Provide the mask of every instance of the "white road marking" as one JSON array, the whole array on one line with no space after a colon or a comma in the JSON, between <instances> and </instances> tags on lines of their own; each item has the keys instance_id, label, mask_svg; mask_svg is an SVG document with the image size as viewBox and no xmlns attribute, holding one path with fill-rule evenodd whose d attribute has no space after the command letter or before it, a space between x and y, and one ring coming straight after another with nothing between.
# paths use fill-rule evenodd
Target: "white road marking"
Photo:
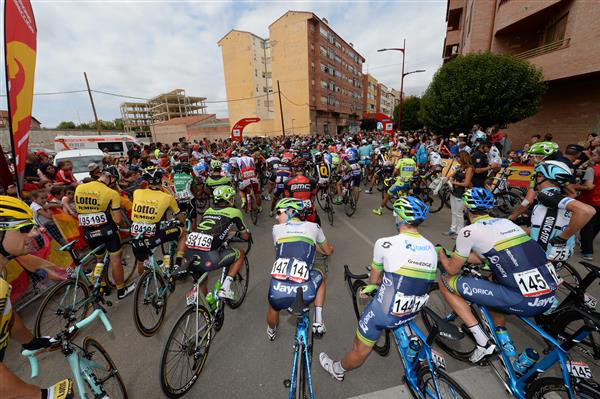
<instances>
[{"instance_id":1,"label":"white road marking","mask_svg":"<svg viewBox=\"0 0 600 399\"><path fill-rule=\"evenodd\" d=\"M374 242L371 240L363 233L359 230L352 224L348 221L346 217L342 217L337 219L340 220L349 228L361 238L368 244L372 247L374 246Z\"/></svg>"}]
</instances>

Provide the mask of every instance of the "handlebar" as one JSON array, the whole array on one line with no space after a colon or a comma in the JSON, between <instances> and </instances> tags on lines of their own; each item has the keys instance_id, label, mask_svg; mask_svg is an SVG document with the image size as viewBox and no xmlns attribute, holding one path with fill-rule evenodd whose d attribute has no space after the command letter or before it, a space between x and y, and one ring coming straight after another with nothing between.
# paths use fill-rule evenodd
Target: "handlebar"
<instances>
[{"instance_id":1,"label":"handlebar","mask_svg":"<svg viewBox=\"0 0 600 399\"><path fill-rule=\"evenodd\" d=\"M57 343L66 340L67 340L71 337L80 329L86 326L99 317L105 328L108 332L112 331L112 326L106 315L102 309L96 309L91 315L72 326L67 330L60 333L55 337L50 340ZM31 369L31 377L32 379L37 377L39 372L39 363L36 355L45 350L46 349L39 349L35 350L23 350L21 354L27 357L30 363Z\"/></svg>"},{"instance_id":2,"label":"handlebar","mask_svg":"<svg viewBox=\"0 0 600 399\"><path fill-rule=\"evenodd\" d=\"M365 273L365 274L356 275L351 272L350 273L349 267L348 265L344 265L344 274L346 278L350 278L354 279L359 280L365 279L369 277L369 275Z\"/></svg>"}]
</instances>

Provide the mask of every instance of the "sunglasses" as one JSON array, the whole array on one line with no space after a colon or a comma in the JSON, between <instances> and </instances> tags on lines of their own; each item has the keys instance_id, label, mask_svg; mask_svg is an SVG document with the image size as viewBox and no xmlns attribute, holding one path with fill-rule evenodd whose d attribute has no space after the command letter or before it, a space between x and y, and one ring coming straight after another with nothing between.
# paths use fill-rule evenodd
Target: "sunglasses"
<instances>
[{"instance_id":1,"label":"sunglasses","mask_svg":"<svg viewBox=\"0 0 600 399\"><path fill-rule=\"evenodd\" d=\"M17 230L21 233L26 234L32 231L36 226L35 222L31 221L32 222L27 222L24 224L17 225L15 226L7 227L0 229L1 230L6 230L4 231L13 230Z\"/></svg>"},{"instance_id":2,"label":"sunglasses","mask_svg":"<svg viewBox=\"0 0 600 399\"><path fill-rule=\"evenodd\" d=\"M284 214L286 214L286 211L284 210L277 210L276 213L277 216Z\"/></svg>"}]
</instances>

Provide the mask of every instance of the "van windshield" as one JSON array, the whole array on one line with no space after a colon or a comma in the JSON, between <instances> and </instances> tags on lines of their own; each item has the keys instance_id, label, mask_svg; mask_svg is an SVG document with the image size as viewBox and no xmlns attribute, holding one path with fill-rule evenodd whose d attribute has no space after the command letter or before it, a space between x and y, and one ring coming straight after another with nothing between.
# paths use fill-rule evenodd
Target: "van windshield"
<instances>
[{"instance_id":1,"label":"van windshield","mask_svg":"<svg viewBox=\"0 0 600 399\"><path fill-rule=\"evenodd\" d=\"M91 163L95 163L101 166L102 162L102 156L93 155L91 156L85 156L69 158L68 157L57 160L57 163L61 161L71 161L73 165L73 173L83 173L88 172L88 165Z\"/></svg>"}]
</instances>

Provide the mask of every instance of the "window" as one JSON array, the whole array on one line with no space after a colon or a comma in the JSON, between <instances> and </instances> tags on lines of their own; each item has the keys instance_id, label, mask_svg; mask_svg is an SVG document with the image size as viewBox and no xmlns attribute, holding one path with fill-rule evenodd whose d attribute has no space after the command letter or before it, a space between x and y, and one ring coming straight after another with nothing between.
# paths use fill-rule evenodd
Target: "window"
<instances>
[{"instance_id":1,"label":"window","mask_svg":"<svg viewBox=\"0 0 600 399\"><path fill-rule=\"evenodd\" d=\"M315 83L314 78L311 82L311 83L314 87Z\"/></svg>"},{"instance_id":2,"label":"window","mask_svg":"<svg viewBox=\"0 0 600 399\"><path fill-rule=\"evenodd\" d=\"M543 45L559 41L564 39L568 17L568 12L554 19L551 19L548 24L545 28L541 40L540 45Z\"/></svg>"},{"instance_id":3,"label":"window","mask_svg":"<svg viewBox=\"0 0 600 399\"><path fill-rule=\"evenodd\" d=\"M327 97L327 104L330 105L334 105L335 103L335 98L331 95Z\"/></svg>"},{"instance_id":4,"label":"window","mask_svg":"<svg viewBox=\"0 0 600 399\"><path fill-rule=\"evenodd\" d=\"M327 97L323 96L321 96L321 103L326 104L327 102Z\"/></svg>"},{"instance_id":5,"label":"window","mask_svg":"<svg viewBox=\"0 0 600 399\"><path fill-rule=\"evenodd\" d=\"M341 78L342 75L340 71L335 70L335 76L339 78Z\"/></svg>"},{"instance_id":6,"label":"window","mask_svg":"<svg viewBox=\"0 0 600 399\"><path fill-rule=\"evenodd\" d=\"M321 87L325 89L327 89L328 85L328 83L326 81L322 80L321 81Z\"/></svg>"},{"instance_id":7,"label":"window","mask_svg":"<svg viewBox=\"0 0 600 399\"><path fill-rule=\"evenodd\" d=\"M324 46L320 46L320 53L324 56L328 55L327 54L327 50Z\"/></svg>"},{"instance_id":8,"label":"window","mask_svg":"<svg viewBox=\"0 0 600 399\"><path fill-rule=\"evenodd\" d=\"M321 36L325 37L323 38L328 38L329 34L328 30L325 27L321 26L320 26L320 32Z\"/></svg>"},{"instance_id":9,"label":"window","mask_svg":"<svg viewBox=\"0 0 600 399\"><path fill-rule=\"evenodd\" d=\"M321 71L327 73L328 73L328 68L323 64L321 64Z\"/></svg>"},{"instance_id":10,"label":"window","mask_svg":"<svg viewBox=\"0 0 600 399\"><path fill-rule=\"evenodd\" d=\"M334 55L335 55L333 50L329 48L327 48L327 54L328 58L333 60L334 59Z\"/></svg>"},{"instance_id":11,"label":"window","mask_svg":"<svg viewBox=\"0 0 600 399\"><path fill-rule=\"evenodd\" d=\"M331 91L335 90L335 85L333 81L331 79L329 82L329 90L333 90Z\"/></svg>"},{"instance_id":12,"label":"window","mask_svg":"<svg viewBox=\"0 0 600 399\"><path fill-rule=\"evenodd\" d=\"M337 63L341 63L341 58L339 56L335 55L335 60Z\"/></svg>"}]
</instances>

